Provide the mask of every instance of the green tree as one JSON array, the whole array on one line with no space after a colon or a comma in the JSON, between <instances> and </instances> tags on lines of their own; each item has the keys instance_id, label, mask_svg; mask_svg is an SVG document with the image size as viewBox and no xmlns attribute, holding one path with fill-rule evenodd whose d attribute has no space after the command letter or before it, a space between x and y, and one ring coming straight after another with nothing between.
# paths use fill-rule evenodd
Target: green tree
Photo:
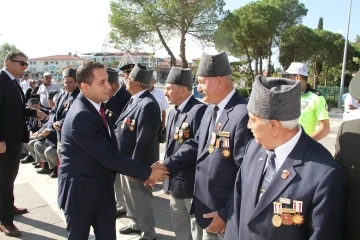
<instances>
[{"instance_id":1,"label":"green tree","mask_svg":"<svg viewBox=\"0 0 360 240\"><path fill-rule=\"evenodd\" d=\"M359 52L360 50L360 36L358 35L356 35L355 40L352 44L353 48L354 46Z\"/></svg>"},{"instance_id":2,"label":"green tree","mask_svg":"<svg viewBox=\"0 0 360 240\"><path fill-rule=\"evenodd\" d=\"M314 52L318 47L318 37L313 29L307 27L301 24L292 26L285 30L281 37L280 42L280 46L279 61L284 69L288 68L291 62L297 61L298 62L308 62L312 57Z\"/></svg>"},{"instance_id":3,"label":"green tree","mask_svg":"<svg viewBox=\"0 0 360 240\"><path fill-rule=\"evenodd\" d=\"M15 45L7 43L5 43L0 46L0 69L4 67L4 61L5 57L7 54L8 53L12 51L18 51L18 50Z\"/></svg>"},{"instance_id":4,"label":"green tree","mask_svg":"<svg viewBox=\"0 0 360 240\"><path fill-rule=\"evenodd\" d=\"M323 19L324 18L320 17L318 23L317 29L319 30L323 30Z\"/></svg>"},{"instance_id":5,"label":"green tree","mask_svg":"<svg viewBox=\"0 0 360 240\"><path fill-rule=\"evenodd\" d=\"M216 30L218 22L223 19L225 12L223 8L225 4L224 0L204 0L200 1L190 0L112 0L110 3L111 14L109 16L109 21L114 36L118 36L118 40L128 39L135 45L143 43L153 45L161 43L168 53L171 58L171 65L176 65L176 59L168 44L168 40L174 37L180 37L180 56L183 67L188 67L186 56L186 37L191 36L203 41L208 41L212 40L215 29Z\"/></svg>"}]
</instances>

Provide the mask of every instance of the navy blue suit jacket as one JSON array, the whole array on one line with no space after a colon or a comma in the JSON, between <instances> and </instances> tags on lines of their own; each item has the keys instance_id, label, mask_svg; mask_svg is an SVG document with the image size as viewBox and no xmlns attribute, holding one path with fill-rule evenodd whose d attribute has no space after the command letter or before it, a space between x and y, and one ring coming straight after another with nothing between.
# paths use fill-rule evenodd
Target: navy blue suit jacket
<instances>
[{"instance_id":1,"label":"navy blue suit jacket","mask_svg":"<svg viewBox=\"0 0 360 240\"><path fill-rule=\"evenodd\" d=\"M217 211L221 218L226 221L237 172L242 162L246 145L250 139L250 135L247 126L248 119L247 106L247 101L236 92L225 107L218 119L216 126L221 124L220 128L214 130L218 136L220 132L229 132L230 147L229 148L231 153L230 157L226 158L222 155L222 148L216 149L211 155L208 150L210 144L207 140L207 135L214 106L209 106L206 111L202 119L200 127L194 139L187 140L180 148L175 155L169 157L165 160L164 164L168 169L172 178L185 169L196 165L196 171L194 193L191 214L194 213L198 224L204 229L211 223L212 219L207 219L203 218L203 214Z\"/></svg>"},{"instance_id":2,"label":"navy blue suit jacket","mask_svg":"<svg viewBox=\"0 0 360 240\"><path fill-rule=\"evenodd\" d=\"M145 92L141 94L137 100L131 104L130 111L128 108L128 104L116 122L114 129L116 136L119 152L125 156L133 159L146 165L151 166L154 162L158 161L159 148L158 139L158 133L160 126L160 109L156 100L147 89ZM134 130L130 130L130 124L125 124L123 129L121 126L124 122L124 118L135 120L134 125Z\"/></svg>"},{"instance_id":3,"label":"navy blue suit jacket","mask_svg":"<svg viewBox=\"0 0 360 240\"><path fill-rule=\"evenodd\" d=\"M178 117L177 122L174 122L174 118L176 113L175 109L171 110L168 117L166 129L166 144L165 159L175 154L182 144L181 144L176 140L174 138L174 129L171 133L170 130L177 128L182 129L182 125L185 123L188 125L185 130L189 130L189 135L187 138L183 137L184 141L191 138L194 138L199 127L201 122L201 120L207 107L207 106L193 97L192 95L189 100L184 107L182 111ZM193 196L195 177L195 164L189 168L180 172L180 173L171 179L172 180L166 179L164 182L164 189L165 193L171 189L172 193L176 198L183 199L188 198L192 198Z\"/></svg>"},{"instance_id":4,"label":"navy blue suit jacket","mask_svg":"<svg viewBox=\"0 0 360 240\"><path fill-rule=\"evenodd\" d=\"M238 239L271 240L285 239L298 240L320 240L324 239L335 240L341 239L345 200L345 181L344 172L328 151L320 144L307 135L303 131L297 144L274 176L267 189L256 204L267 155L264 149L253 140L248 145L242 166L237 175L234 198L234 211L227 224L225 239L230 240ZM302 214L305 221L299 225L282 225L278 227L273 226L272 221L274 209L273 202L279 201L279 198L292 199L290 204L283 204L283 208L293 208L292 200L303 201ZM281 176L284 170L288 170L290 174L285 180Z\"/></svg>"},{"instance_id":5,"label":"navy blue suit jacket","mask_svg":"<svg viewBox=\"0 0 360 240\"><path fill-rule=\"evenodd\" d=\"M61 93L56 103L55 109L56 109L55 117L54 118L54 122L58 121L59 123L59 127L62 128L67 112L68 112L71 105L76 98L80 92L80 90L78 86L71 94L71 95L66 98L67 94L67 92L65 91ZM57 138L59 142L61 138L61 131L57 131Z\"/></svg>"},{"instance_id":6,"label":"navy blue suit jacket","mask_svg":"<svg viewBox=\"0 0 360 240\"><path fill-rule=\"evenodd\" d=\"M115 204L115 200L113 184L114 184L115 171L121 174L131 176L144 181L150 176L151 168L123 156L119 154L116 148L116 140L113 130L109 136L109 129L106 127L100 114L88 99L81 93L80 93L70 109L65 119L62 130L61 162L59 172L58 205L67 213L73 213L78 214L100 212L109 206L109 204Z\"/></svg>"},{"instance_id":7,"label":"navy blue suit jacket","mask_svg":"<svg viewBox=\"0 0 360 240\"><path fill-rule=\"evenodd\" d=\"M27 129L25 117L36 117L36 110L25 109L25 96L20 86L16 86L9 76L5 72L0 70L0 142L5 140L7 151L13 150L18 147L22 142L25 143L29 142L29 133Z\"/></svg>"},{"instance_id":8,"label":"navy blue suit jacket","mask_svg":"<svg viewBox=\"0 0 360 240\"><path fill-rule=\"evenodd\" d=\"M103 106L107 109L106 113L109 119L109 125L112 129L114 126L116 121L120 115L130 99L131 98L131 94L126 90L125 86L121 86L117 93L107 101Z\"/></svg>"}]
</instances>

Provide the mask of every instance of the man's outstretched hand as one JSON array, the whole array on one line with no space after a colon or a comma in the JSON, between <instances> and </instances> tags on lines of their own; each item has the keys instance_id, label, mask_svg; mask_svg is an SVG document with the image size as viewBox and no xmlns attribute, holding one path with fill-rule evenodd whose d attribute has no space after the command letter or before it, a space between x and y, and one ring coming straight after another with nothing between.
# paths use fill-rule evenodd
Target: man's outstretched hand
<instances>
[{"instance_id":1,"label":"man's outstretched hand","mask_svg":"<svg viewBox=\"0 0 360 240\"><path fill-rule=\"evenodd\" d=\"M165 179L169 178L169 173L166 167L158 162L156 162L151 166L152 170L151 174L147 180L144 183L145 186L148 185L152 187L154 187L157 181L162 181Z\"/></svg>"}]
</instances>

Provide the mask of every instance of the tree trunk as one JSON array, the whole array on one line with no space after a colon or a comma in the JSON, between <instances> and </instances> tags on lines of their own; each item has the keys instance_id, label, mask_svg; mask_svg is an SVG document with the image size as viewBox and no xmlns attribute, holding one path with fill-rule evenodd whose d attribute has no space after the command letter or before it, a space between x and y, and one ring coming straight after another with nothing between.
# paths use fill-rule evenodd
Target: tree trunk
<instances>
[{"instance_id":1,"label":"tree trunk","mask_svg":"<svg viewBox=\"0 0 360 240\"><path fill-rule=\"evenodd\" d=\"M328 84L328 75L330 67L330 66L329 64L326 68L325 75L325 86L329 85Z\"/></svg>"},{"instance_id":2,"label":"tree trunk","mask_svg":"<svg viewBox=\"0 0 360 240\"><path fill-rule=\"evenodd\" d=\"M245 47L247 58L247 59L249 66L249 70L251 74L252 78L253 83L255 79L251 64L251 60L248 49L249 48Z\"/></svg>"},{"instance_id":3,"label":"tree trunk","mask_svg":"<svg viewBox=\"0 0 360 240\"><path fill-rule=\"evenodd\" d=\"M271 52L273 38L271 37L269 38L268 47L268 55L267 70L267 77L270 77L271 75L271 60L272 50Z\"/></svg>"},{"instance_id":4,"label":"tree trunk","mask_svg":"<svg viewBox=\"0 0 360 240\"><path fill-rule=\"evenodd\" d=\"M316 89L317 84L319 75L318 70L317 64L318 64L317 60L315 60L313 64L314 80L313 84L313 88Z\"/></svg>"},{"instance_id":5,"label":"tree trunk","mask_svg":"<svg viewBox=\"0 0 360 240\"><path fill-rule=\"evenodd\" d=\"M259 71L260 75L263 75L263 61L262 57L260 57L259 62Z\"/></svg>"},{"instance_id":6,"label":"tree trunk","mask_svg":"<svg viewBox=\"0 0 360 240\"><path fill-rule=\"evenodd\" d=\"M257 57L254 57L255 61L255 74L256 76L259 75L258 66L259 68L258 64L259 62Z\"/></svg>"},{"instance_id":7,"label":"tree trunk","mask_svg":"<svg viewBox=\"0 0 360 240\"><path fill-rule=\"evenodd\" d=\"M185 35L185 31L182 31L181 33L180 50L180 55L182 62L182 67L184 68L188 68L188 63L186 59L186 46L185 42L186 40Z\"/></svg>"},{"instance_id":8,"label":"tree trunk","mask_svg":"<svg viewBox=\"0 0 360 240\"><path fill-rule=\"evenodd\" d=\"M171 59L170 65L172 65L169 67L177 65L176 64L176 59L174 55L169 47L165 41L165 40L161 33L159 28L157 26L156 31L162 44L168 53Z\"/></svg>"}]
</instances>

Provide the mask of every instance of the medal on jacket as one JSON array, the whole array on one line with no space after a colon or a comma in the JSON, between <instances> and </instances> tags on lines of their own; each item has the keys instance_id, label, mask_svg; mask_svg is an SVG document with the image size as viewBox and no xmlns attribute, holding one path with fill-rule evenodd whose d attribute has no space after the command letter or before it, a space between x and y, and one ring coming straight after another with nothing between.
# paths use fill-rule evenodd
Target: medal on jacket
<instances>
[{"instance_id":1,"label":"medal on jacket","mask_svg":"<svg viewBox=\"0 0 360 240\"><path fill-rule=\"evenodd\" d=\"M272 222L275 227L280 227L282 224L282 220L280 216L282 207L282 204L278 202L273 202L274 208L274 215L272 219Z\"/></svg>"},{"instance_id":2,"label":"medal on jacket","mask_svg":"<svg viewBox=\"0 0 360 240\"><path fill-rule=\"evenodd\" d=\"M209 153L211 154L213 153L215 149L214 146L216 139L216 133L212 132L211 135L210 145L208 149Z\"/></svg>"},{"instance_id":3,"label":"medal on jacket","mask_svg":"<svg viewBox=\"0 0 360 240\"><path fill-rule=\"evenodd\" d=\"M283 170L281 177L282 179L286 180L290 174L291 173L287 170Z\"/></svg>"},{"instance_id":4,"label":"medal on jacket","mask_svg":"<svg viewBox=\"0 0 360 240\"><path fill-rule=\"evenodd\" d=\"M219 137L216 141L215 147L218 149L220 148L221 139Z\"/></svg>"},{"instance_id":5,"label":"medal on jacket","mask_svg":"<svg viewBox=\"0 0 360 240\"><path fill-rule=\"evenodd\" d=\"M38 123L38 128L41 128L42 124L39 120Z\"/></svg>"},{"instance_id":6,"label":"medal on jacket","mask_svg":"<svg viewBox=\"0 0 360 240\"><path fill-rule=\"evenodd\" d=\"M293 225L294 223L293 219L293 215L291 215L295 213L295 210L288 208L282 208L281 212L282 214L281 213L282 224L287 225Z\"/></svg>"},{"instance_id":7,"label":"medal on jacket","mask_svg":"<svg viewBox=\"0 0 360 240\"><path fill-rule=\"evenodd\" d=\"M178 142L181 144L183 143L183 131L181 130L180 129L179 134Z\"/></svg>"},{"instance_id":8,"label":"medal on jacket","mask_svg":"<svg viewBox=\"0 0 360 240\"><path fill-rule=\"evenodd\" d=\"M112 112L110 111L109 110L108 117L111 117L112 116Z\"/></svg>"},{"instance_id":9,"label":"medal on jacket","mask_svg":"<svg viewBox=\"0 0 360 240\"><path fill-rule=\"evenodd\" d=\"M230 157L231 153L229 149L230 146L229 139L227 139L227 138L223 140L223 148L224 148L222 152L223 156L226 158Z\"/></svg>"},{"instance_id":10,"label":"medal on jacket","mask_svg":"<svg viewBox=\"0 0 360 240\"><path fill-rule=\"evenodd\" d=\"M135 121L134 118L131 122L130 129L130 131L134 131L135 127Z\"/></svg>"},{"instance_id":11,"label":"medal on jacket","mask_svg":"<svg viewBox=\"0 0 360 240\"><path fill-rule=\"evenodd\" d=\"M188 123L184 122L184 124L183 122L181 128L184 129L186 129L188 127Z\"/></svg>"},{"instance_id":12,"label":"medal on jacket","mask_svg":"<svg viewBox=\"0 0 360 240\"><path fill-rule=\"evenodd\" d=\"M179 134L179 127L176 127L175 130L174 136L174 140L177 140L179 137L178 132Z\"/></svg>"},{"instance_id":13,"label":"medal on jacket","mask_svg":"<svg viewBox=\"0 0 360 240\"><path fill-rule=\"evenodd\" d=\"M121 123L121 128L124 129L125 127L126 121L127 123L127 119L126 117L123 121L122 125Z\"/></svg>"},{"instance_id":14,"label":"medal on jacket","mask_svg":"<svg viewBox=\"0 0 360 240\"><path fill-rule=\"evenodd\" d=\"M300 214L302 213L303 201L299 201L293 200L293 209L294 209L296 213L293 217L293 221L295 225L299 225L303 223L304 221L304 219L302 215Z\"/></svg>"}]
</instances>

